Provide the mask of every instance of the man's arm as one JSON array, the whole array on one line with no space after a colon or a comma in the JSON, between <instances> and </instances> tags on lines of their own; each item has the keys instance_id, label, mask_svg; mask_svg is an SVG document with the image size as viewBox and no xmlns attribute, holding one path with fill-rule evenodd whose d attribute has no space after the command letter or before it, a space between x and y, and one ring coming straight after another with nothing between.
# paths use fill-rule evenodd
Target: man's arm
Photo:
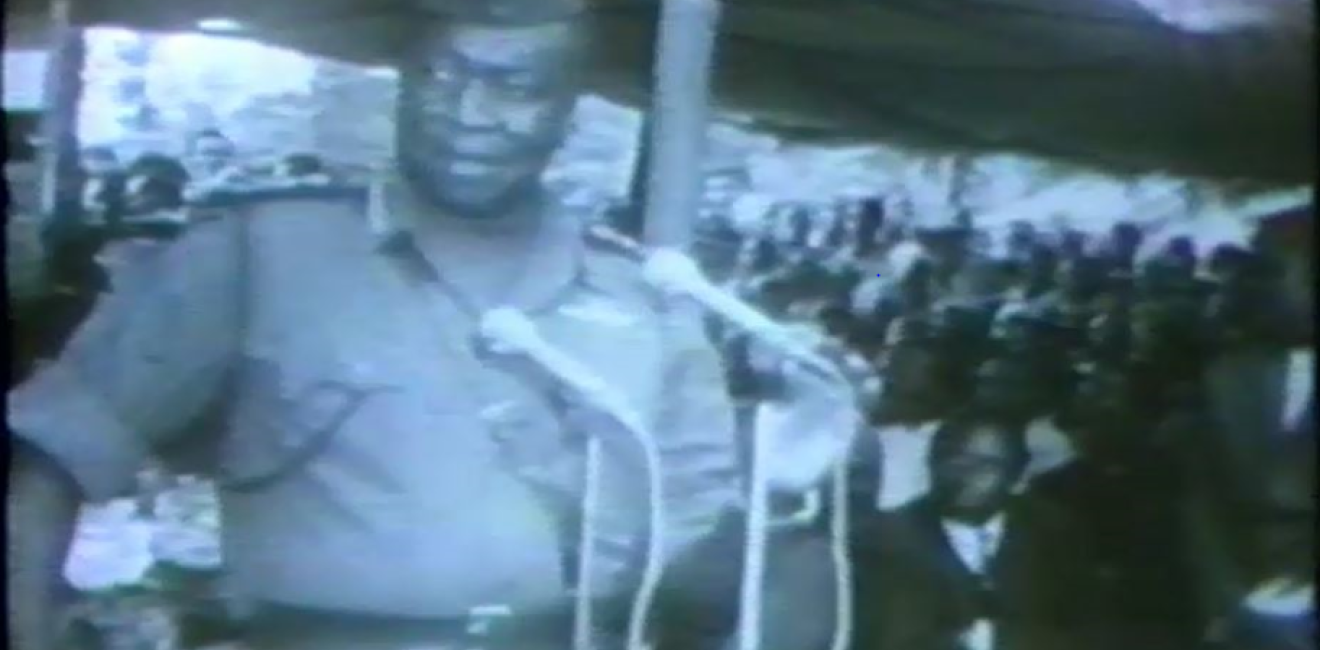
<instances>
[{"instance_id":1,"label":"man's arm","mask_svg":"<svg viewBox=\"0 0 1320 650\"><path fill-rule=\"evenodd\" d=\"M25 444L16 444L10 477L7 516L7 588L10 641L17 650L46 650L58 647L62 613L71 596L61 573L75 527L81 498L73 481L52 462Z\"/></svg>"},{"instance_id":2,"label":"man's arm","mask_svg":"<svg viewBox=\"0 0 1320 650\"><path fill-rule=\"evenodd\" d=\"M169 250L158 268L159 282L124 293L105 295L56 360L9 393L8 423L14 436L15 462L10 479L7 554L12 638L19 649L43 650L57 647L56 633L63 594L62 568L71 540L80 503L120 497L130 489L151 448L180 430L218 395L241 333L239 296L240 262L235 225L231 220L191 233Z\"/></svg>"}]
</instances>

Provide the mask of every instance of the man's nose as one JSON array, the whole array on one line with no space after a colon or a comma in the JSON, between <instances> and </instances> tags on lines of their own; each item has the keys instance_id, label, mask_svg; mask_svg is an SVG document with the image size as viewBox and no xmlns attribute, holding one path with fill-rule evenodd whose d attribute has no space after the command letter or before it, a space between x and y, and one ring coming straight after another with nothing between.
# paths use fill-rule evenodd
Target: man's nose
<instances>
[{"instance_id":1,"label":"man's nose","mask_svg":"<svg viewBox=\"0 0 1320 650\"><path fill-rule=\"evenodd\" d=\"M494 109L493 95L488 85L479 80L474 80L465 84L459 89L455 114L456 119L461 125L469 127L490 126L494 125L498 119Z\"/></svg>"}]
</instances>

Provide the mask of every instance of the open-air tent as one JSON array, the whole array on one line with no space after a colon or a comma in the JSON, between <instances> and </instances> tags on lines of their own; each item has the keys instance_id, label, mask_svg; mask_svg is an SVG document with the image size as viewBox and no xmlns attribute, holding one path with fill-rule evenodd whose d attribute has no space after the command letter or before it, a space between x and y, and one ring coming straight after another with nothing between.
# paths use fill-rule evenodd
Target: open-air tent
<instances>
[{"instance_id":1,"label":"open-air tent","mask_svg":"<svg viewBox=\"0 0 1320 650\"><path fill-rule=\"evenodd\" d=\"M1163 172L1183 176L1290 184L1309 181L1314 172L1313 8L1308 0L724 0L713 94L718 110L749 117L760 127L791 140L879 139L953 152L1012 151L1045 155L1119 173ZM140 30L197 31L205 19L227 18L242 26L236 35L313 54L372 65L389 64L418 20L413 0L86 0L74 3L74 22L84 25L115 25ZM600 27L593 87L606 96L640 108L648 104L657 12L655 3L635 0L593 0L593 15ZM14 0L6 3L8 47L42 45L50 11L48 0Z\"/></svg>"}]
</instances>

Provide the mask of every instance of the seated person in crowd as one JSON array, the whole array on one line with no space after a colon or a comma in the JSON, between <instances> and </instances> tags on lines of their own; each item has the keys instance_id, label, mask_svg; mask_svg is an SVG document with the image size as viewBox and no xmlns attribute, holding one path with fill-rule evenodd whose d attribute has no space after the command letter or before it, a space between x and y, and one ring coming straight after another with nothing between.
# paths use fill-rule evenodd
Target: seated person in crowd
<instances>
[{"instance_id":1,"label":"seated person in crowd","mask_svg":"<svg viewBox=\"0 0 1320 650\"><path fill-rule=\"evenodd\" d=\"M1101 618L1098 638L1106 648L1188 648L1195 638L1194 612L1190 606L1190 568L1180 542L1179 504L1183 495L1170 441L1159 439L1158 424L1139 410L1135 392L1139 387L1119 358L1118 363L1108 360L1086 369L1064 421L1076 455L1072 462L1036 477L1029 490L1073 513L1092 545L1094 560L1095 615Z\"/></svg>"},{"instance_id":2,"label":"seated person in crowd","mask_svg":"<svg viewBox=\"0 0 1320 650\"><path fill-rule=\"evenodd\" d=\"M185 186L190 182L191 178L190 174L184 165L179 160L163 154L153 153L146 153L135 159L129 166L126 173L131 177L157 177L174 185Z\"/></svg>"},{"instance_id":3,"label":"seated person in crowd","mask_svg":"<svg viewBox=\"0 0 1320 650\"><path fill-rule=\"evenodd\" d=\"M1230 243L1224 243L1215 247L1205 262L1205 276L1216 286L1221 285L1242 272L1250 262L1252 252L1245 247Z\"/></svg>"},{"instance_id":4,"label":"seated person in crowd","mask_svg":"<svg viewBox=\"0 0 1320 650\"><path fill-rule=\"evenodd\" d=\"M203 181L208 180L225 173L236 164L237 151L233 142L218 129L203 129L190 137L186 147L186 155L192 175Z\"/></svg>"},{"instance_id":5,"label":"seated person in crowd","mask_svg":"<svg viewBox=\"0 0 1320 650\"><path fill-rule=\"evenodd\" d=\"M950 403L944 386L940 384L939 356L934 347L929 322L917 316L898 322L889 348L876 365L885 387L868 416L870 427L867 435L860 436L852 458L854 494L861 513L895 509L918 498L928 490L930 481L924 463L934 432Z\"/></svg>"},{"instance_id":6,"label":"seated person in crowd","mask_svg":"<svg viewBox=\"0 0 1320 650\"><path fill-rule=\"evenodd\" d=\"M1034 247L1041 243L1040 235L1032 222L1025 220L1014 220L1009 226L1009 232L1007 236L1007 253L1009 257L1021 261L1028 259Z\"/></svg>"},{"instance_id":7,"label":"seated person in crowd","mask_svg":"<svg viewBox=\"0 0 1320 650\"><path fill-rule=\"evenodd\" d=\"M1098 314L1088 323L1085 352L1088 357L1094 359L1112 359L1119 360L1132 358L1134 349L1132 325L1131 304L1121 303Z\"/></svg>"},{"instance_id":8,"label":"seated person in crowd","mask_svg":"<svg viewBox=\"0 0 1320 650\"><path fill-rule=\"evenodd\" d=\"M1065 228L1058 234L1058 251L1062 261L1066 261L1078 259L1087 255L1087 247L1089 243L1089 238L1085 233L1074 228Z\"/></svg>"},{"instance_id":9,"label":"seated person in crowd","mask_svg":"<svg viewBox=\"0 0 1320 650\"><path fill-rule=\"evenodd\" d=\"M331 183L333 179L329 171L320 157L309 153L295 153L284 157L279 163L275 171L276 177L283 180L301 183L325 185Z\"/></svg>"},{"instance_id":10,"label":"seated person in crowd","mask_svg":"<svg viewBox=\"0 0 1320 650\"><path fill-rule=\"evenodd\" d=\"M1039 298L1053 291L1056 284L1058 260L1058 253L1052 246L1045 242L1039 242L1032 246L1028 255L1024 272L1025 278L1024 298L1030 300Z\"/></svg>"},{"instance_id":11,"label":"seated person in crowd","mask_svg":"<svg viewBox=\"0 0 1320 650\"><path fill-rule=\"evenodd\" d=\"M981 305L973 304L951 303L938 306L931 313L935 348L939 351L938 370L941 382L950 392L950 398L961 399L970 396L977 367L988 354L991 347L988 337L995 315Z\"/></svg>"},{"instance_id":12,"label":"seated person in crowd","mask_svg":"<svg viewBox=\"0 0 1320 650\"><path fill-rule=\"evenodd\" d=\"M1065 257L1057 272L1057 289L1034 300L1033 307L1056 327L1055 332L1063 337L1060 343L1070 349L1080 348L1084 342L1086 326L1099 308L1099 298L1104 295L1105 285L1104 265L1098 257L1084 255L1076 257Z\"/></svg>"},{"instance_id":13,"label":"seated person in crowd","mask_svg":"<svg viewBox=\"0 0 1320 650\"><path fill-rule=\"evenodd\" d=\"M883 283L875 297L870 313L866 318L868 328L887 332L893 323L904 317L923 313L931 308L936 298L936 290L933 264L928 258L921 257L912 261L911 265L895 278L879 278Z\"/></svg>"},{"instance_id":14,"label":"seated person in crowd","mask_svg":"<svg viewBox=\"0 0 1320 650\"><path fill-rule=\"evenodd\" d=\"M885 208L883 199L876 197L862 200L860 204L856 232L853 242L854 246L852 252L857 259L865 259L880 252L880 236L886 220Z\"/></svg>"},{"instance_id":15,"label":"seated person in crowd","mask_svg":"<svg viewBox=\"0 0 1320 650\"><path fill-rule=\"evenodd\" d=\"M970 229L959 225L950 224L918 228L915 234L916 239L932 263L933 280L941 295L945 295L953 289L959 275L963 270L970 254L970 244L973 233Z\"/></svg>"},{"instance_id":16,"label":"seated person in crowd","mask_svg":"<svg viewBox=\"0 0 1320 650\"><path fill-rule=\"evenodd\" d=\"M107 147L90 147L81 152L80 163L83 176L80 207L82 211L81 221L85 226L94 227L104 225L114 219L123 208L125 174L118 157L113 150Z\"/></svg>"},{"instance_id":17,"label":"seated person in crowd","mask_svg":"<svg viewBox=\"0 0 1320 650\"><path fill-rule=\"evenodd\" d=\"M1145 237L1139 226L1130 221L1120 220L1111 227L1105 246L1105 255L1110 265L1116 270L1121 272L1132 273L1135 269L1136 258Z\"/></svg>"},{"instance_id":18,"label":"seated person in crowd","mask_svg":"<svg viewBox=\"0 0 1320 650\"><path fill-rule=\"evenodd\" d=\"M858 650L1052 650L1097 647L1091 641L1091 593L1086 570L1090 565L1086 541L1067 511L1028 495L1013 495L1029 458L1019 430L991 418L968 413L941 423L928 457L932 488L927 496L896 511L856 523L852 553L857 567L855 582L857 625L854 648Z\"/></svg>"},{"instance_id":19,"label":"seated person in crowd","mask_svg":"<svg viewBox=\"0 0 1320 650\"><path fill-rule=\"evenodd\" d=\"M1313 581L1299 582L1277 567L1262 566L1262 556L1287 556L1315 552L1308 544L1290 552L1277 548L1267 554L1260 549L1262 531L1313 528L1314 516L1303 508L1287 516L1271 516L1275 475L1298 474L1296 491L1315 495L1314 342L1310 313L1314 305L1313 252L1309 246L1314 211L1310 208L1265 220L1254 244L1250 263L1221 288L1210 309L1215 345L1201 383L1204 407L1186 419L1179 432L1184 437L1188 554L1196 563L1198 605L1205 635L1223 641L1227 624L1245 618L1272 628L1274 618L1283 631L1296 619L1313 616L1314 606L1303 597L1313 589ZM1259 647L1304 647L1285 644Z\"/></svg>"},{"instance_id":20,"label":"seated person in crowd","mask_svg":"<svg viewBox=\"0 0 1320 650\"><path fill-rule=\"evenodd\" d=\"M1004 355L986 361L976 372L972 406L981 412L1023 431L1031 459L1024 473L1022 488L1036 477L1064 466L1073 461L1076 454L1072 443L1059 420L1065 388L1040 371L1041 366L1024 355Z\"/></svg>"},{"instance_id":21,"label":"seated person in crowd","mask_svg":"<svg viewBox=\"0 0 1320 650\"><path fill-rule=\"evenodd\" d=\"M1253 561L1247 570L1247 583L1253 585L1237 607L1229 609L1207 629L1210 642L1218 647L1240 650L1303 650L1315 647L1315 488L1314 470L1317 459L1313 437L1295 437L1270 459L1264 476L1267 484L1255 501L1247 508Z\"/></svg>"},{"instance_id":22,"label":"seated person in crowd","mask_svg":"<svg viewBox=\"0 0 1320 650\"><path fill-rule=\"evenodd\" d=\"M1190 279L1195 272L1198 264L1198 256L1194 242L1188 236L1177 236L1170 239L1165 245L1160 255L1168 260L1175 267L1179 278Z\"/></svg>"}]
</instances>

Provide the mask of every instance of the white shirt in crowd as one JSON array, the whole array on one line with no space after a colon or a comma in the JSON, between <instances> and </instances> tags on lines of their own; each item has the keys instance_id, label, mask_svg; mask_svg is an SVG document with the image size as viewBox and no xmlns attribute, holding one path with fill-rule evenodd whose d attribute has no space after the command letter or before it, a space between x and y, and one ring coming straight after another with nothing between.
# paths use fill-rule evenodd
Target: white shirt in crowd
<instances>
[{"instance_id":1,"label":"white shirt in crowd","mask_svg":"<svg viewBox=\"0 0 1320 650\"><path fill-rule=\"evenodd\" d=\"M1298 421L1302 417L1314 390L1314 349L1302 349L1290 352L1288 361L1287 378L1285 386L1283 421L1284 432L1294 431Z\"/></svg>"},{"instance_id":2,"label":"white shirt in crowd","mask_svg":"<svg viewBox=\"0 0 1320 650\"><path fill-rule=\"evenodd\" d=\"M894 510L918 499L930 490L930 478L927 457L939 422L931 421L919 424L878 427L875 432L879 439L881 468L874 499L875 507L880 510Z\"/></svg>"},{"instance_id":3,"label":"white shirt in crowd","mask_svg":"<svg viewBox=\"0 0 1320 650\"><path fill-rule=\"evenodd\" d=\"M1315 607L1315 583L1298 583L1279 578L1258 585L1248 593L1243 602L1245 608L1261 616L1278 617L1298 617L1313 612ZM1284 433L1293 433L1297 431L1298 420L1302 417L1314 390L1314 351L1310 349L1290 351L1281 421ZM1299 432L1303 435L1314 435L1314 432Z\"/></svg>"},{"instance_id":4,"label":"white shirt in crowd","mask_svg":"<svg viewBox=\"0 0 1320 650\"><path fill-rule=\"evenodd\" d=\"M978 527L950 520L943 521L942 525L949 543L962 562L973 574L985 578L991 562L999 550L1003 540L1005 523L1003 514L998 514ZM995 645L995 627L990 619L978 619L962 633L961 640L964 650L992 650Z\"/></svg>"},{"instance_id":5,"label":"white shirt in crowd","mask_svg":"<svg viewBox=\"0 0 1320 650\"><path fill-rule=\"evenodd\" d=\"M1077 453L1071 441L1052 417L1042 417L1029 422L1025 434L1029 457L1028 463L1021 482L1017 487L1018 492L1024 491L1031 481L1043 474L1068 465L1076 459Z\"/></svg>"}]
</instances>

